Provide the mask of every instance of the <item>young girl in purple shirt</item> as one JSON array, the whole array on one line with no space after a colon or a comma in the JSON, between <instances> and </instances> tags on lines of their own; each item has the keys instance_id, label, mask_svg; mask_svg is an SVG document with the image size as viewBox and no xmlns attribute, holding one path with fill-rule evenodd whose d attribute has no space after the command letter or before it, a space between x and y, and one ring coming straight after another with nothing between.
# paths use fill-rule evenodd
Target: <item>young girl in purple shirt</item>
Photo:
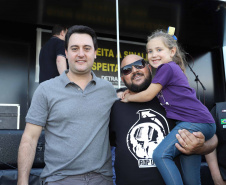
<instances>
[{"instance_id":1,"label":"young girl in purple shirt","mask_svg":"<svg viewBox=\"0 0 226 185\"><path fill-rule=\"evenodd\" d=\"M158 30L148 37L147 48L149 62L152 67L157 68L156 74L147 90L141 92L133 95L130 94L128 90L124 93L122 101L125 102L146 102L151 100L157 95L161 105L166 109L166 116L177 121L175 127L159 145L154 151L153 156L154 161L164 180L167 185L197 185L201 184L200 179L200 175L201 155L184 155L175 147L175 143L177 143L176 135L180 129L188 129L191 133L194 132L200 131L204 134L206 141L214 135L216 128L215 122L208 109L197 99L195 90L189 86L188 80L185 74L185 69L184 65L185 59L183 51L179 47L175 37L162 30ZM134 73L133 78L139 79L139 69L125 66L121 69L122 75L126 75L132 72ZM178 169L173 160L173 159L180 154L181 174Z\"/></svg>"}]
</instances>

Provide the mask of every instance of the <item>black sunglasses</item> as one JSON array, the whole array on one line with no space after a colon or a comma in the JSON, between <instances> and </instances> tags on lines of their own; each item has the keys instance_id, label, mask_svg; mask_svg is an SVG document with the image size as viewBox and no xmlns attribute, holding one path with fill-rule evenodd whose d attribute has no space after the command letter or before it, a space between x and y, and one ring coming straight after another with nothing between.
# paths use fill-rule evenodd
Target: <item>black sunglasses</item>
<instances>
[{"instance_id":1,"label":"black sunglasses","mask_svg":"<svg viewBox=\"0 0 226 185\"><path fill-rule=\"evenodd\" d=\"M129 75L132 71L132 67L133 65L136 69L140 69L144 68L146 63L144 59L140 59L142 60L138 60L133 63L132 63L121 68L121 74L125 75Z\"/></svg>"}]
</instances>

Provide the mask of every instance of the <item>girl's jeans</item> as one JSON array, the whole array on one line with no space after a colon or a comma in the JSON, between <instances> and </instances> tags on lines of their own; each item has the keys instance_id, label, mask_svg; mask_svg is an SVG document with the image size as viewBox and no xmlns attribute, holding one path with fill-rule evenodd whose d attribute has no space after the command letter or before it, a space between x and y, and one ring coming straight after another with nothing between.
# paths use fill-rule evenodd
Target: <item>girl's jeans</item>
<instances>
[{"instance_id":1,"label":"girl's jeans","mask_svg":"<svg viewBox=\"0 0 226 185\"><path fill-rule=\"evenodd\" d=\"M214 134L216 130L216 126L215 123L198 123L184 122L178 121L173 129L167 136L158 146L154 151L153 155L153 159L164 180L167 185L183 185L183 183L186 185L201 185L200 178L201 155L184 155L175 147L175 143L179 143L176 137L179 129L187 129L190 133L201 131L204 135L206 140L210 139ZM180 154L180 162L182 171L180 175L180 173L176 165L173 160L173 159Z\"/></svg>"}]
</instances>

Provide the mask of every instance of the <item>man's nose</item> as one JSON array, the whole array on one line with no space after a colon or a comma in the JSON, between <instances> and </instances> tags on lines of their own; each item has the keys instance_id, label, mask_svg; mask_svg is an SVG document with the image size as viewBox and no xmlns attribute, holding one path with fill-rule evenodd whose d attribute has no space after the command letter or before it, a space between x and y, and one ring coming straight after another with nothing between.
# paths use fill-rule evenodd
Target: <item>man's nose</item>
<instances>
[{"instance_id":1,"label":"man's nose","mask_svg":"<svg viewBox=\"0 0 226 185\"><path fill-rule=\"evenodd\" d=\"M132 66L132 73L137 72L138 69L136 67Z\"/></svg>"},{"instance_id":2,"label":"man's nose","mask_svg":"<svg viewBox=\"0 0 226 185\"><path fill-rule=\"evenodd\" d=\"M84 56L84 52L83 49L80 49L78 55L78 56L82 57L80 56Z\"/></svg>"}]
</instances>

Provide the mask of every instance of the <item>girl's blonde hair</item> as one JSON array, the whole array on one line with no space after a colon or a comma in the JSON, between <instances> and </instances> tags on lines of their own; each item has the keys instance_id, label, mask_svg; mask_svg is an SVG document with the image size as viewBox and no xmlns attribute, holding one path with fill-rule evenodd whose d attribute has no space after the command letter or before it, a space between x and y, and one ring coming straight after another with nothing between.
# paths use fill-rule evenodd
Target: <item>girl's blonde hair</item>
<instances>
[{"instance_id":1,"label":"girl's blonde hair","mask_svg":"<svg viewBox=\"0 0 226 185\"><path fill-rule=\"evenodd\" d=\"M179 65L183 72L185 73L185 65L186 63L185 54L184 50L180 47L176 40L164 30L157 30L154 32L149 36L148 35L147 44L148 44L149 41L155 38L160 37L162 38L163 42L167 48L172 49L174 47L176 48L176 52L172 59L175 63ZM146 46L147 49L147 45Z\"/></svg>"}]
</instances>

